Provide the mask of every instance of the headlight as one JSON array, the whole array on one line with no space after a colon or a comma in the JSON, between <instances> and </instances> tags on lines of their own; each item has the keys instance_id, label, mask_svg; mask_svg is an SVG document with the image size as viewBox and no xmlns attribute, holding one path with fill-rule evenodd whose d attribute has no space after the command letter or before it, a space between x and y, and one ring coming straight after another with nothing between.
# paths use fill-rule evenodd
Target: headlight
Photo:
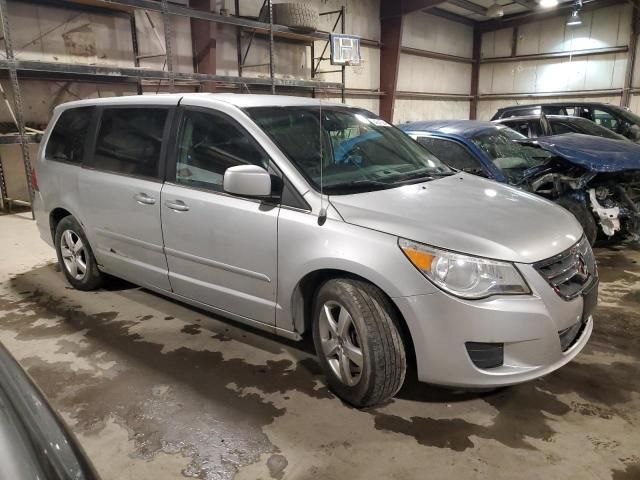
<instances>
[{"instance_id":1,"label":"headlight","mask_svg":"<svg viewBox=\"0 0 640 480\"><path fill-rule=\"evenodd\" d=\"M398 243L404 253L417 269L440 288L454 295L465 298L476 299L484 298L492 295L509 294L530 294L530 289L514 265L510 263L459 254L439 249L401 238Z\"/></svg>"}]
</instances>

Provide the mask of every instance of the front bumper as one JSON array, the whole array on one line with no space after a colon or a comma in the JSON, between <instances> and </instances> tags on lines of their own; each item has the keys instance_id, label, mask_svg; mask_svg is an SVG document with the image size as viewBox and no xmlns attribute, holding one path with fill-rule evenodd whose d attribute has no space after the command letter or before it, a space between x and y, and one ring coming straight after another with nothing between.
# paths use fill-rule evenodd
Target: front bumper
<instances>
[{"instance_id":1,"label":"front bumper","mask_svg":"<svg viewBox=\"0 0 640 480\"><path fill-rule=\"evenodd\" d=\"M531 265L517 265L532 290L532 295L497 296L482 300L469 301L454 297L440 291L433 294L394 298L409 328L414 345L419 380L435 384L458 387L496 387L524 382L547 374L563 366L575 357L587 343L593 329L593 317L589 314L583 320L583 300L581 296L569 301L563 299L555 293L546 281ZM491 368L478 368L472 361L466 347L467 342L503 344L504 360L502 366ZM584 325L570 347L563 351L560 333L584 320Z\"/></svg>"}]
</instances>

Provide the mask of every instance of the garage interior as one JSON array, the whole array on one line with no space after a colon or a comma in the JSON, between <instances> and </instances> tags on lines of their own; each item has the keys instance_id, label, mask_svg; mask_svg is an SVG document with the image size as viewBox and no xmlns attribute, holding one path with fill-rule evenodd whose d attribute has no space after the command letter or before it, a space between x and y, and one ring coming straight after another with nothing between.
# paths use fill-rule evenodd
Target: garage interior
<instances>
[{"instance_id":1,"label":"garage interior","mask_svg":"<svg viewBox=\"0 0 640 480\"><path fill-rule=\"evenodd\" d=\"M31 163L55 105L78 99L174 92L226 92L308 96L363 107L393 124L424 120L490 120L497 109L514 104L581 101L611 103L640 114L639 15L636 0L570 1L552 5L534 0L360 0L317 0L305 2L319 11L319 30L308 33L268 21L270 1L252 0L0 0L5 54L0 59L0 259L0 341L20 363L74 433L102 478L298 479L325 478L567 478L640 480L640 250L637 241L595 247L601 284L593 334L583 353L562 369L525 384L484 392L450 390L420 383L410 376L391 403L360 410L341 402L326 385L309 338L297 344L165 298L121 280L95 292L80 292L68 286L57 264L55 251L41 240L31 214ZM360 65L331 65L328 45L331 33L357 36L360 40ZM566 25L576 10L582 24Z\"/></svg>"}]
</instances>

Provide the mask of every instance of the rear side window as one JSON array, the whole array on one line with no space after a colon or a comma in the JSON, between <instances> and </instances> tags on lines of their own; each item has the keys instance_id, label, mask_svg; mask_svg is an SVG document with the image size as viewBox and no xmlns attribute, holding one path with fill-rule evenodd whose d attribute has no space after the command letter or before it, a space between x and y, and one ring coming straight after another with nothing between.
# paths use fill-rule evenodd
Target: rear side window
<instances>
[{"instance_id":1,"label":"rear side window","mask_svg":"<svg viewBox=\"0 0 640 480\"><path fill-rule=\"evenodd\" d=\"M65 110L60 116L52 131L45 150L45 157L49 160L54 160L80 164L82 160L85 142L94 107L82 107Z\"/></svg>"},{"instance_id":2,"label":"rear side window","mask_svg":"<svg viewBox=\"0 0 640 480\"><path fill-rule=\"evenodd\" d=\"M164 128L168 113L167 108L104 108L96 143L93 167L97 169L123 174L149 178L159 178L160 159Z\"/></svg>"}]
</instances>

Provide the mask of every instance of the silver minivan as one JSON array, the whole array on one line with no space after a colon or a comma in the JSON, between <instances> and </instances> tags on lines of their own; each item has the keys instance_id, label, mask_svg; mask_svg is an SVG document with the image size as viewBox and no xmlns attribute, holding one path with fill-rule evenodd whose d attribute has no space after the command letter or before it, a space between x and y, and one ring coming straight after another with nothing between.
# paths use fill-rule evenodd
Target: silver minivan
<instances>
[{"instance_id":1,"label":"silver minivan","mask_svg":"<svg viewBox=\"0 0 640 480\"><path fill-rule=\"evenodd\" d=\"M407 368L414 366L420 381L457 387L497 387L531 380L563 366L579 353L591 336L598 281L595 258L572 214L539 197L488 180L451 170L407 135L363 109L306 98L231 94L173 94L84 100L58 106L44 136L35 167L34 209L42 237L55 247L63 273L72 286L85 291L101 286L104 273L117 276L181 301L291 339L311 335L329 384L343 400L358 406L378 404L393 396L402 386Z\"/></svg>"}]
</instances>

